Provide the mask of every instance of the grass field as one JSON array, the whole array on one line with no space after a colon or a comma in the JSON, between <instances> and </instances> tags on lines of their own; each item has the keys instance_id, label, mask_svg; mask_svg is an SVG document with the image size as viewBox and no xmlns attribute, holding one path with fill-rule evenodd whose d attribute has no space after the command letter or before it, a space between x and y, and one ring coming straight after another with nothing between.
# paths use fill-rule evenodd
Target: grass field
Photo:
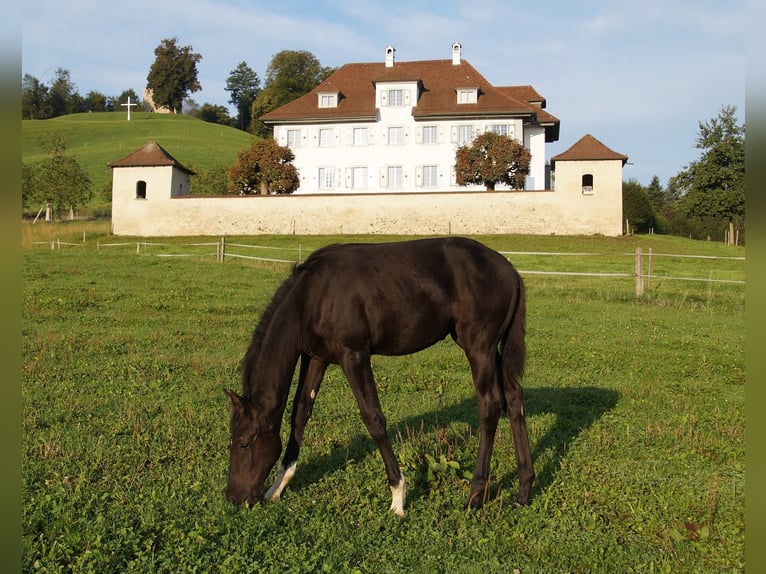
<instances>
[{"instance_id":1,"label":"grass field","mask_svg":"<svg viewBox=\"0 0 766 574\"><path fill-rule=\"evenodd\" d=\"M106 187L111 188L111 170L107 164L121 159L144 145L151 140L155 140L180 162L190 168L200 169L219 164L230 166L236 162L238 152L248 147L253 138L251 134L229 127L210 123L184 115L161 114L145 112L133 112L129 123L124 112L74 114L46 120L22 120L22 162L31 164L47 157L47 148L53 135L61 136L67 145L66 153L74 156L91 178L94 198L81 212L108 211L110 196L104 196L101 192Z\"/></svg>"},{"instance_id":2,"label":"grass field","mask_svg":"<svg viewBox=\"0 0 766 574\"><path fill-rule=\"evenodd\" d=\"M480 511L463 512L478 441L475 402L466 360L450 340L407 358L375 357L374 368L395 451L409 480L407 515L401 520L389 513L390 496L380 457L365 430L345 380L336 368L329 369L308 428L296 476L279 502L247 509L231 507L223 498L228 458L228 407L222 388L239 388L238 365L258 318L288 269L232 259L220 265L211 257L162 257L196 238L179 238L140 255L131 247L95 250L97 242L110 239L102 222L23 227L23 565L25 572L524 572L740 572L744 570L744 284L654 278L646 297L636 300L633 279L525 274L528 293L526 408L537 477L529 507L513 509L517 486L509 424L501 420L493 459L491 496ZM636 245L661 253L744 257L745 249L659 236L622 238L500 236L479 238L502 251L536 251L537 255L509 255L521 270L630 271ZM744 280L743 260L655 257L656 275ZM269 246L301 246L304 252L344 237L257 237L248 241ZM34 242L57 239L81 244L54 249ZM600 254L550 256L539 252Z\"/></svg>"}]
</instances>

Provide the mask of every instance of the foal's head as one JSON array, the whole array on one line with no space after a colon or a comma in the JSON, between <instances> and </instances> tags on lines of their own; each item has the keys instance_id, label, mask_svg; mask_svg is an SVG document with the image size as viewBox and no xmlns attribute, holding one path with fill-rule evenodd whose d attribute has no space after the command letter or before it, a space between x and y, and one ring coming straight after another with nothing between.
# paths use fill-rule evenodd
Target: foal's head
<instances>
[{"instance_id":1,"label":"foal's head","mask_svg":"<svg viewBox=\"0 0 766 574\"><path fill-rule=\"evenodd\" d=\"M263 428L248 399L226 389L232 408L230 427L231 433L229 470L225 496L231 503L254 505L258 500L260 491L268 474L280 456L282 446L278 430Z\"/></svg>"}]
</instances>

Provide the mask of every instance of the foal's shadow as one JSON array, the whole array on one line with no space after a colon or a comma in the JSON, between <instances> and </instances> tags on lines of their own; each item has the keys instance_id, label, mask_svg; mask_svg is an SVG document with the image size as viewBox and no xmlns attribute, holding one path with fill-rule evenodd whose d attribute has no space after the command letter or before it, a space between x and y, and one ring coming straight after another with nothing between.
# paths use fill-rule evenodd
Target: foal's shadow
<instances>
[{"instance_id":1,"label":"foal's shadow","mask_svg":"<svg viewBox=\"0 0 766 574\"><path fill-rule=\"evenodd\" d=\"M578 435L616 405L620 394L614 390L592 387L524 388L525 410L528 427L537 416L553 414L555 419L551 426L539 437L530 432L530 439L536 476L531 495L532 504L536 494L547 489L553 481L568 447ZM337 471L350 462L359 461L377 452L377 447L370 437L366 434L356 436L344 444L336 444L329 454L298 461L298 471L290 486L290 490L300 490L328 473ZM411 429L423 429L428 433L454 422L466 423L472 430L473 439L478 443L478 419L475 397L461 402L401 420L388 426L389 437L406 436ZM506 490L519 487L513 484L517 479L515 470L511 475L495 477L493 493L499 488ZM408 499L412 502L425 494L424 488L409 486ZM507 418L503 416L499 423L508 425L505 437L511 438ZM386 477L380 462L381 482Z\"/></svg>"}]
</instances>

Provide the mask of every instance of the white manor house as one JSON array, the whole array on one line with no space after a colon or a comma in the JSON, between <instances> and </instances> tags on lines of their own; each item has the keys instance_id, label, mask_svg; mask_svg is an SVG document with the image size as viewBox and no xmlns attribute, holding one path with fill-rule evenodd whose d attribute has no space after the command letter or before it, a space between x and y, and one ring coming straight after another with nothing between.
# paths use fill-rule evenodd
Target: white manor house
<instances>
[{"instance_id":1,"label":"white manor house","mask_svg":"<svg viewBox=\"0 0 766 574\"><path fill-rule=\"evenodd\" d=\"M289 146L295 155L294 164L300 173L300 193L352 191L396 192L415 189L423 191L466 191L455 182L455 153L459 146L470 145L476 136L486 131L493 131L521 142L531 151L532 159L526 189L547 189L545 143L558 141L560 121L545 110L546 102L531 86L494 87L473 66L462 58L460 43L452 45L452 58L443 60L395 62L395 48L387 45L384 63L345 64L308 94L260 117L272 130L278 144Z\"/></svg>"},{"instance_id":2,"label":"white manor house","mask_svg":"<svg viewBox=\"0 0 766 574\"><path fill-rule=\"evenodd\" d=\"M275 141L292 149L301 187L291 196L202 197L190 195L192 173L154 141L126 157L109 164L113 169L112 225L114 234L148 236L282 234L367 234L484 234L501 233L621 235L622 231L622 169L628 157L612 150L588 134L546 163L546 143L559 140L559 120L546 111L546 100L530 85L494 87L463 57L461 43L453 43L451 59L397 62L394 48L387 45L383 62L345 64L309 93L259 118L272 129ZM487 130L521 141L531 151L531 164L524 191L513 191L499 185L489 193L481 186L457 186L454 167L456 150Z\"/></svg>"}]
</instances>

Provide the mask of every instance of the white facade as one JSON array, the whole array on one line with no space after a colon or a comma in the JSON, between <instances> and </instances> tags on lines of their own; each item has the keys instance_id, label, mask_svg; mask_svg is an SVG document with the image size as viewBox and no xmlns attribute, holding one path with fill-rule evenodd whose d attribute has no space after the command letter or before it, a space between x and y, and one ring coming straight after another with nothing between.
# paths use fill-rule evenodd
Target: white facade
<instances>
[{"instance_id":1,"label":"white facade","mask_svg":"<svg viewBox=\"0 0 766 574\"><path fill-rule=\"evenodd\" d=\"M310 193L367 192L392 193L416 189L422 192L483 190L484 186L458 186L455 177L455 158L458 146L469 145L473 138L486 131L502 131L528 148L533 156L525 186L526 190L545 189L545 134L542 128L523 128L521 120L415 122L407 106L398 108L381 108L379 120L374 123L339 123L308 126L297 124L284 124L274 128L274 137L280 145L288 146L295 155L294 164L299 172L300 186L295 194ZM498 191L508 187L497 185ZM470 133L470 141L464 141Z\"/></svg>"}]
</instances>

